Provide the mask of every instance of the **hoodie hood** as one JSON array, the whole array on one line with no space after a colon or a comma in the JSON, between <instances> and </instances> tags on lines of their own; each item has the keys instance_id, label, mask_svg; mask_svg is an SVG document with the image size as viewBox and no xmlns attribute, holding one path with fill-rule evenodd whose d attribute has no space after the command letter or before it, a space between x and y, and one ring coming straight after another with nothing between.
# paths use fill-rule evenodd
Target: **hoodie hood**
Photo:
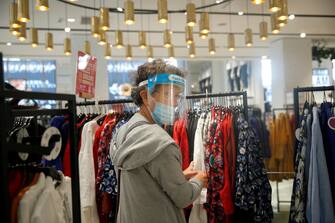
<instances>
[{"instance_id":1,"label":"hoodie hood","mask_svg":"<svg viewBox=\"0 0 335 223\"><path fill-rule=\"evenodd\" d=\"M159 125L155 124L151 124L147 121L145 117L138 113L136 113L128 122L119 129L114 138L113 143L111 149L111 154L113 163L116 167L124 170L128 170L135 169L142 166L146 164L152 160L156 157L166 148L170 145L175 143L168 133L162 129Z\"/></svg>"}]
</instances>

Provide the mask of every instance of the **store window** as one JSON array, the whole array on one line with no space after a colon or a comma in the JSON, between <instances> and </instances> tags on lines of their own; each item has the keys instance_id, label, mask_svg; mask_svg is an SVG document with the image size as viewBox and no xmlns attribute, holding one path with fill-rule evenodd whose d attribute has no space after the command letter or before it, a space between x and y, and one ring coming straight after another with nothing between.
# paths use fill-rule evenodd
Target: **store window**
<instances>
[{"instance_id":1,"label":"store window","mask_svg":"<svg viewBox=\"0 0 335 223\"><path fill-rule=\"evenodd\" d=\"M20 90L38 92L43 92L56 93L56 64L55 60L40 60L32 59L10 58L3 58L4 68L4 75L5 81L9 83L17 89ZM55 105L55 101L37 101L38 105L42 107L51 107Z\"/></svg>"}]
</instances>

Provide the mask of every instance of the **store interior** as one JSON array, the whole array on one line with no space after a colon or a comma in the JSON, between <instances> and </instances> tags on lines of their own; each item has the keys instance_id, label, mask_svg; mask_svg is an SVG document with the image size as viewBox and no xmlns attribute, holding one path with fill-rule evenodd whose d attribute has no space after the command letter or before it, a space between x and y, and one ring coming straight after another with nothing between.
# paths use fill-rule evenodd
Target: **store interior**
<instances>
[{"instance_id":1,"label":"store interior","mask_svg":"<svg viewBox=\"0 0 335 223\"><path fill-rule=\"evenodd\" d=\"M214 105L222 103L226 106L244 106L250 126L254 127L262 150L262 159L271 188L272 222L317 222L331 222L309 213L311 196L317 196L322 204L332 209L329 219L335 219L335 175L331 158L335 163L335 153L328 151L335 139L335 131L328 120L329 132L324 132L321 111L320 116L322 138L325 152L322 156L326 167L329 187L319 190L329 190L334 200L331 205L322 196L309 193L312 171L305 170L305 195L299 194L299 171L300 163L304 161L304 143L298 138L306 133L296 132L296 128L303 129L301 121L309 122L305 111L307 102L322 111L326 102L332 104L329 115L334 117L335 93L335 0L184 0L48 0L1 0L0 5L0 50L2 57L1 88L7 83L24 93L11 95L1 92L1 103L10 98L23 98L27 91L25 105L43 110L55 110L54 112L36 113L36 117L42 117L41 123L50 123L44 116L52 117L65 111L72 112L70 126L81 113L100 113L125 109L136 111L136 107L131 101L131 91L135 84L135 76L139 65L161 58L168 64L178 67L186 73L186 96L201 95L200 104L207 100ZM87 216L83 215L83 191L72 184L80 180L80 155L70 149L71 158L67 165L71 165L72 185L72 200L72 210L68 215L68 222L84 222ZM78 93L78 79L81 60L94 60L94 83L90 93ZM9 153L2 152L1 177L10 183L14 175L7 174L7 166L11 166L7 158ZM1 207L8 211L8 222L13 222L11 196ZM210 99L212 95L231 95L240 99ZM2 132L1 151L5 148L8 132ZM0 119L7 122L1 129L15 130L4 116ZM13 115L24 116L24 110L13 111ZM70 140L69 147L75 147L78 139ZM7 115L8 107L3 106L0 111ZM6 194L8 187L3 185L0 192ZM44 92L46 95L34 95L29 92ZM18 214L14 221L24 222ZM316 185L323 185L323 179L319 178ZM198 105L194 98L188 105ZM249 218L247 222L263 222ZM102 221L100 216L100 222L112 222L111 218ZM26 116L34 116L34 112L27 112ZM29 151L21 146L17 151ZM303 203L304 207L297 207L299 202ZM77 137L70 133L69 138ZM298 215L304 215L303 220Z\"/></svg>"}]
</instances>

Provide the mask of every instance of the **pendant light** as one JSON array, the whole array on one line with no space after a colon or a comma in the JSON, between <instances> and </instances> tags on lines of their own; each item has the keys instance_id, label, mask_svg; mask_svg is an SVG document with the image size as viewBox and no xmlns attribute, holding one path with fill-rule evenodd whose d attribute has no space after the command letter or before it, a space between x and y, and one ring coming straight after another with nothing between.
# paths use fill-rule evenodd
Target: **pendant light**
<instances>
[{"instance_id":1,"label":"pendant light","mask_svg":"<svg viewBox=\"0 0 335 223\"><path fill-rule=\"evenodd\" d=\"M134 8L134 2L131 0L126 0L124 4L124 10L125 8L124 16L124 20L127 25L131 25L135 23Z\"/></svg>"},{"instance_id":2,"label":"pendant light","mask_svg":"<svg viewBox=\"0 0 335 223\"><path fill-rule=\"evenodd\" d=\"M122 31L118 30L116 30L115 33L115 44L117 48L122 48L123 46L123 36Z\"/></svg>"},{"instance_id":3,"label":"pendant light","mask_svg":"<svg viewBox=\"0 0 335 223\"><path fill-rule=\"evenodd\" d=\"M105 51L104 58L108 60L111 58L111 47L109 43L107 43L105 47Z\"/></svg>"},{"instance_id":4,"label":"pendant light","mask_svg":"<svg viewBox=\"0 0 335 223\"><path fill-rule=\"evenodd\" d=\"M266 21L264 21L264 4L262 7L262 22L260 22L259 27L260 39L264 41L265 40L268 38L268 25Z\"/></svg>"},{"instance_id":5,"label":"pendant light","mask_svg":"<svg viewBox=\"0 0 335 223\"><path fill-rule=\"evenodd\" d=\"M100 10L100 26L103 31L104 31L108 30L110 26L109 25L109 9L105 7L101 7Z\"/></svg>"},{"instance_id":6,"label":"pendant light","mask_svg":"<svg viewBox=\"0 0 335 223\"><path fill-rule=\"evenodd\" d=\"M186 26L185 29L185 37L186 43L187 45L191 44L194 40L193 35L193 27L191 26Z\"/></svg>"},{"instance_id":7,"label":"pendant light","mask_svg":"<svg viewBox=\"0 0 335 223\"><path fill-rule=\"evenodd\" d=\"M18 19L18 7L17 3L13 2L10 5L10 27L17 28L21 27L19 26L21 25L19 20Z\"/></svg>"},{"instance_id":8,"label":"pendant light","mask_svg":"<svg viewBox=\"0 0 335 223\"><path fill-rule=\"evenodd\" d=\"M153 59L153 47L149 45L147 48L147 58L150 63Z\"/></svg>"},{"instance_id":9,"label":"pendant light","mask_svg":"<svg viewBox=\"0 0 335 223\"><path fill-rule=\"evenodd\" d=\"M146 38L146 33L142 30L144 30L143 23L143 16L141 13L141 30L138 34L139 44L140 48L143 49L147 47ZM142 0L140 0L140 9L142 9Z\"/></svg>"},{"instance_id":10,"label":"pendant light","mask_svg":"<svg viewBox=\"0 0 335 223\"><path fill-rule=\"evenodd\" d=\"M279 20L278 23L280 27L284 27L288 22L288 19L284 19L286 20Z\"/></svg>"},{"instance_id":11,"label":"pendant light","mask_svg":"<svg viewBox=\"0 0 335 223\"><path fill-rule=\"evenodd\" d=\"M49 8L48 0L36 0L36 2L35 9L39 11L47 11Z\"/></svg>"},{"instance_id":12,"label":"pendant light","mask_svg":"<svg viewBox=\"0 0 335 223\"><path fill-rule=\"evenodd\" d=\"M280 26L279 26L277 18L277 15L278 11L277 13L273 13L271 16L271 32L274 34L278 34L280 31Z\"/></svg>"},{"instance_id":13,"label":"pendant light","mask_svg":"<svg viewBox=\"0 0 335 223\"><path fill-rule=\"evenodd\" d=\"M234 35L233 33L229 33L227 37L227 42L228 50L230 51L234 51L235 49L235 40Z\"/></svg>"},{"instance_id":14,"label":"pendant light","mask_svg":"<svg viewBox=\"0 0 335 223\"><path fill-rule=\"evenodd\" d=\"M47 32L45 36L45 48L49 51L53 50L53 34L49 32Z\"/></svg>"},{"instance_id":15,"label":"pendant light","mask_svg":"<svg viewBox=\"0 0 335 223\"><path fill-rule=\"evenodd\" d=\"M265 3L265 0L251 0L252 4L259 5Z\"/></svg>"},{"instance_id":16,"label":"pendant light","mask_svg":"<svg viewBox=\"0 0 335 223\"><path fill-rule=\"evenodd\" d=\"M196 11L195 13L196 8L194 3L188 3L186 6L186 15L187 25L192 27L195 26L196 22Z\"/></svg>"},{"instance_id":17,"label":"pendant light","mask_svg":"<svg viewBox=\"0 0 335 223\"><path fill-rule=\"evenodd\" d=\"M172 44L171 47L168 48L168 58L170 59L174 59L175 58L174 47Z\"/></svg>"},{"instance_id":18,"label":"pendant light","mask_svg":"<svg viewBox=\"0 0 335 223\"><path fill-rule=\"evenodd\" d=\"M213 55L216 53L215 40L214 38L209 38L208 46L209 52L212 56Z\"/></svg>"},{"instance_id":19,"label":"pendant light","mask_svg":"<svg viewBox=\"0 0 335 223\"><path fill-rule=\"evenodd\" d=\"M19 27L20 32L18 36L19 40L21 41L25 41L27 36L26 35L26 23L23 23L22 21L21 25L20 29Z\"/></svg>"},{"instance_id":20,"label":"pendant light","mask_svg":"<svg viewBox=\"0 0 335 223\"><path fill-rule=\"evenodd\" d=\"M287 0L281 0L280 9L278 12L278 14L277 18L280 20L286 20L288 17L288 5Z\"/></svg>"},{"instance_id":21,"label":"pendant light","mask_svg":"<svg viewBox=\"0 0 335 223\"><path fill-rule=\"evenodd\" d=\"M245 43L247 47L251 47L253 43L252 34L252 30L249 28L248 27L245 31Z\"/></svg>"},{"instance_id":22,"label":"pendant light","mask_svg":"<svg viewBox=\"0 0 335 223\"><path fill-rule=\"evenodd\" d=\"M146 49L146 33L143 31L141 31L138 33L139 43L140 48L144 49L145 47Z\"/></svg>"},{"instance_id":23,"label":"pendant light","mask_svg":"<svg viewBox=\"0 0 335 223\"><path fill-rule=\"evenodd\" d=\"M163 34L164 46L164 47L168 48L171 47L172 43L171 45L171 34L169 30L170 29L165 29Z\"/></svg>"},{"instance_id":24,"label":"pendant light","mask_svg":"<svg viewBox=\"0 0 335 223\"><path fill-rule=\"evenodd\" d=\"M208 33L201 33L200 31L199 35L201 39L206 39L208 37Z\"/></svg>"},{"instance_id":25,"label":"pendant light","mask_svg":"<svg viewBox=\"0 0 335 223\"><path fill-rule=\"evenodd\" d=\"M12 35L17 36L20 34L20 27L15 27L15 28L10 26L10 31Z\"/></svg>"},{"instance_id":26,"label":"pendant light","mask_svg":"<svg viewBox=\"0 0 335 223\"><path fill-rule=\"evenodd\" d=\"M84 44L84 52L89 55L91 55L91 46L89 41L87 39Z\"/></svg>"},{"instance_id":27,"label":"pendant light","mask_svg":"<svg viewBox=\"0 0 335 223\"><path fill-rule=\"evenodd\" d=\"M126 47L126 58L127 60L131 60L132 58L132 47L129 43Z\"/></svg>"},{"instance_id":28,"label":"pendant light","mask_svg":"<svg viewBox=\"0 0 335 223\"><path fill-rule=\"evenodd\" d=\"M31 44L33 48L36 48L38 45L38 31L37 29L33 27L34 28L30 28L31 36Z\"/></svg>"},{"instance_id":29,"label":"pendant light","mask_svg":"<svg viewBox=\"0 0 335 223\"><path fill-rule=\"evenodd\" d=\"M66 56L70 56L72 54L71 45L71 39L69 38L65 38L64 41L64 53Z\"/></svg>"},{"instance_id":30,"label":"pendant light","mask_svg":"<svg viewBox=\"0 0 335 223\"><path fill-rule=\"evenodd\" d=\"M98 38L99 36L99 29L100 27L99 22L99 18L96 16L92 16L91 19L91 35L92 33L93 37Z\"/></svg>"},{"instance_id":31,"label":"pendant light","mask_svg":"<svg viewBox=\"0 0 335 223\"><path fill-rule=\"evenodd\" d=\"M232 28L231 13L232 15L231 10L231 4L229 4L229 13L230 11L229 16L229 32L227 36L227 47L229 51L234 51L235 49L235 38L233 33L232 32Z\"/></svg>"},{"instance_id":32,"label":"pendant light","mask_svg":"<svg viewBox=\"0 0 335 223\"><path fill-rule=\"evenodd\" d=\"M280 10L281 8L280 4L281 0L269 0L269 11L274 12L276 12Z\"/></svg>"},{"instance_id":33,"label":"pendant light","mask_svg":"<svg viewBox=\"0 0 335 223\"><path fill-rule=\"evenodd\" d=\"M105 31L101 30L100 31L100 32L98 44L101 45L105 45L106 43L106 35Z\"/></svg>"},{"instance_id":34,"label":"pendant light","mask_svg":"<svg viewBox=\"0 0 335 223\"><path fill-rule=\"evenodd\" d=\"M29 0L18 0L18 20L25 23L30 21L29 10Z\"/></svg>"},{"instance_id":35,"label":"pendant light","mask_svg":"<svg viewBox=\"0 0 335 223\"><path fill-rule=\"evenodd\" d=\"M195 48L195 44L193 41L193 43L189 45L189 56L192 58L194 58L196 53Z\"/></svg>"},{"instance_id":36,"label":"pendant light","mask_svg":"<svg viewBox=\"0 0 335 223\"><path fill-rule=\"evenodd\" d=\"M158 8L158 19L159 23L163 23L161 24L167 23L168 19L168 9L167 0L158 0L157 4Z\"/></svg>"},{"instance_id":37,"label":"pendant light","mask_svg":"<svg viewBox=\"0 0 335 223\"><path fill-rule=\"evenodd\" d=\"M202 12L201 15L199 23L200 23L199 26L200 33L207 34L210 32L209 23L209 16L208 12Z\"/></svg>"}]
</instances>

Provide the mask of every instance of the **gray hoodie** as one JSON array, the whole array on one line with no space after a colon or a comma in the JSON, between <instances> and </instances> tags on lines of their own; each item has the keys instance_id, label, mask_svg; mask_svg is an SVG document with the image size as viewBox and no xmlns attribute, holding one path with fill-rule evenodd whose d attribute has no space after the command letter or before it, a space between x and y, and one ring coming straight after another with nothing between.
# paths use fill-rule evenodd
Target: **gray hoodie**
<instances>
[{"instance_id":1,"label":"gray hoodie","mask_svg":"<svg viewBox=\"0 0 335 223\"><path fill-rule=\"evenodd\" d=\"M182 209L192 203L199 195L203 185L201 181L194 178L188 181L184 177L181 166L181 157L180 150L173 140L162 128L155 124L150 124L141 114L137 113L124 125L120 128L115 137L111 150L112 159L116 169L121 169L120 196L120 202L117 223L182 223L186 222Z\"/></svg>"}]
</instances>

